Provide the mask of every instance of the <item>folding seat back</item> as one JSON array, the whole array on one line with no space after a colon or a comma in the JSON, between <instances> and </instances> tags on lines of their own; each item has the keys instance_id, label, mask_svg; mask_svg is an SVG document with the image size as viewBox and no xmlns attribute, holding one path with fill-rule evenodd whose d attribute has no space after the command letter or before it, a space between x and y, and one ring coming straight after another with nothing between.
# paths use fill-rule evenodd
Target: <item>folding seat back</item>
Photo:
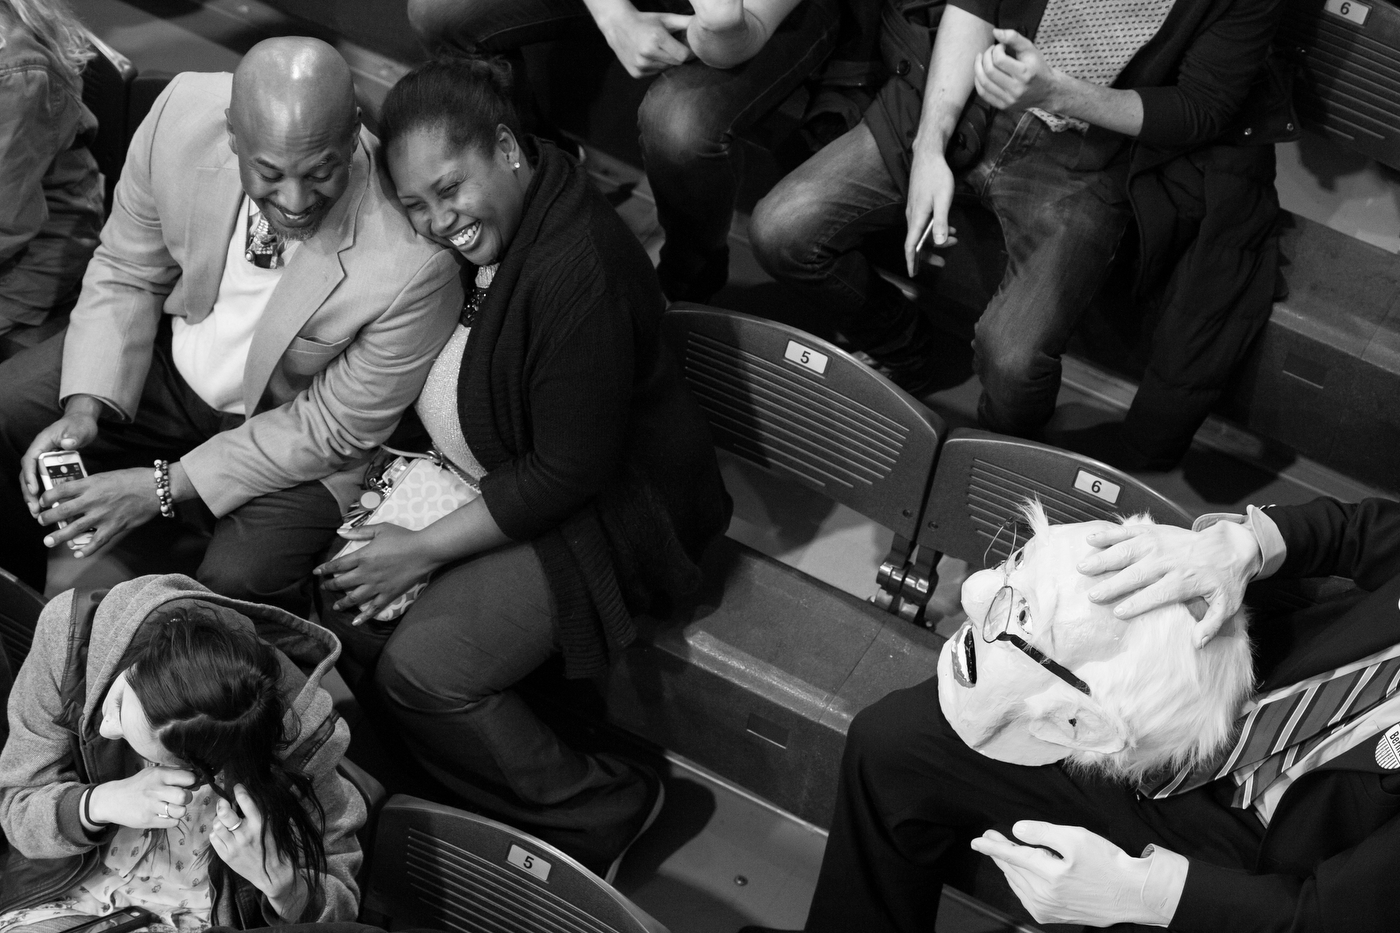
<instances>
[{"instance_id":1,"label":"folding seat back","mask_svg":"<svg viewBox=\"0 0 1400 933\"><path fill-rule=\"evenodd\" d=\"M106 207L110 211L112 195L123 166L129 141L128 122L128 101L130 89L138 71L127 58L90 33L89 38L96 51L83 71L83 102L98 120L97 136L89 145L106 183L105 198Z\"/></svg>"},{"instance_id":2,"label":"folding seat back","mask_svg":"<svg viewBox=\"0 0 1400 933\"><path fill-rule=\"evenodd\" d=\"M960 429L951 433L941 451L924 516L919 559L924 561L926 551L948 554L966 561L975 569L1000 563L1011 552L1011 535L997 533L1005 524L1021 519L1021 507L1028 498L1039 499L1052 523L1083 522L1147 512L1159 523L1190 527L1192 518L1186 511L1132 476L1088 457L1035 442L972 429Z\"/></svg>"},{"instance_id":3,"label":"folding seat back","mask_svg":"<svg viewBox=\"0 0 1400 933\"><path fill-rule=\"evenodd\" d=\"M898 597L900 590L890 582L906 563L919 527L919 518L944 426L941 419L892 383L839 348L791 326L735 312L684 303L673 305L664 318L667 334L695 397L707 414L717 446L764 469L804 485L894 531L894 542L878 581L888 594Z\"/></svg>"},{"instance_id":4,"label":"folding seat back","mask_svg":"<svg viewBox=\"0 0 1400 933\"><path fill-rule=\"evenodd\" d=\"M0 644L11 672L17 673L29 652L35 628L45 604L43 597L10 573L0 569Z\"/></svg>"},{"instance_id":5,"label":"folding seat back","mask_svg":"<svg viewBox=\"0 0 1400 933\"><path fill-rule=\"evenodd\" d=\"M429 928L460 933L664 933L667 929L590 871L558 849L523 832L467 812L405 795L394 795L380 812L374 862L363 917L392 929Z\"/></svg>"}]
</instances>

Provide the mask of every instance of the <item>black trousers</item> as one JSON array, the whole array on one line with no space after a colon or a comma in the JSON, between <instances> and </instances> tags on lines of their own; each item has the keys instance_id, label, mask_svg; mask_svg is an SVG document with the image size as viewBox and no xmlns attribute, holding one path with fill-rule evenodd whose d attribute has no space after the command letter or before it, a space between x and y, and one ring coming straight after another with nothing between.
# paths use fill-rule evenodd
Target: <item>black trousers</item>
<instances>
[{"instance_id":1,"label":"black trousers","mask_svg":"<svg viewBox=\"0 0 1400 933\"><path fill-rule=\"evenodd\" d=\"M181 508L181 518L212 529L212 539L197 575L200 582L222 595L275 605L305 617L311 608L310 571L320 560L341 519L336 500L320 482L308 482L254 499L217 520L201 505ZM42 542L45 531L29 513L19 488L19 460L36 435L62 415L59 392L64 333L0 362L0 535L0 565L42 593L45 584L47 552ZM239 426L244 418L213 411L182 379L171 360L168 323L162 326L134 421L125 424L103 418L97 439L81 452L89 473L137 467L150 468L156 458L174 461L219 432Z\"/></svg>"},{"instance_id":2,"label":"black trousers","mask_svg":"<svg viewBox=\"0 0 1400 933\"><path fill-rule=\"evenodd\" d=\"M410 753L431 776L473 809L525 830L557 846L601 874L636 833L648 815L649 787L634 767L614 754L586 754L567 745L532 709L517 689L518 682L558 652L554 601L543 569L530 544L512 544L469 558L443 569L399 621L351 626L352 613L328 609L337 593L327 593L319 619L342 640L340 669L370 715L404 741Z\"/></svg>"},{"instance_id":3,"label":"black trousers","mask_svg":"<svg viewBox=\"0 0 1400 933\"><path fill-rule=\"evenodd\" d=\"M994 761L967 747L944 718L938 701L936 678L892 693L855 716L849 731L842 766L836 811L806 929L812 933L870 933L932 931L944 882L966 887L981 858L967 844L990 827L1008 834L1012 824L1023 819L1082 826L1109 839L1135 857L1152 842L1179 853L1229 867L1252 867L1264 829L1252 813L1229 807L1217 784L1159 801L1138 798L1134 789L1119 783L1076 776L1060 765L1025 767ZM990 871L1013 901L998 869Z\"/></svg>"}]
</instances>

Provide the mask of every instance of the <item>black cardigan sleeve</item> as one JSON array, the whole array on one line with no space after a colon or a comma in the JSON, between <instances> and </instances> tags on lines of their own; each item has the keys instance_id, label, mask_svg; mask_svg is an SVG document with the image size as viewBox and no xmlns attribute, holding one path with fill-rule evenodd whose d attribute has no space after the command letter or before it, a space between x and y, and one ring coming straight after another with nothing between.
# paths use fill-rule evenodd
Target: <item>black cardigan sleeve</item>
<instances>
[{"instance_id":1,"label":"black cardigan sleeve","mask_svg":"<svg viewBox=\"0 0 1400 933\"><path fill-rule=\"evenodd\" d=\"M1228 10L1196 36L1184 53L1174 84L1134 88L1143 102L1143 123L1137 139L1150 146L1165 148L1192 148L1210 141L1224 132L1238 115L1265 60L1280 17L1281 0L1234 0Z\"/></svg>"},{"instance_id":2,"label":"black cardigan sleeve","mask_svg":"<svg viewBox=\"0 0 1400 933\"><path fill-rule=\"evenodd\" d=\"M485 476L481 492L496 523L513 540L530 540L575 514L616 474L626 449L634 372L634 329L626 301L601 286L601 275L575 289L541 298L549 301L574 303L570 314L543 316L561 327L544 338L526 373L532 448ZM573 276L560 274L561 281L575 281Z\"/></svg>"}]
</instances>

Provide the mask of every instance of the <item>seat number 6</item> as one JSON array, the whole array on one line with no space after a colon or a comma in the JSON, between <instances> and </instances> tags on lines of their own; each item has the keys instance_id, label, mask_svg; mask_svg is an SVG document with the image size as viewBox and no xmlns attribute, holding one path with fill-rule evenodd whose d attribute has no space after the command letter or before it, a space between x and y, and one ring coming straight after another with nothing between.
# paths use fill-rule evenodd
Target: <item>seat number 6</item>
<instances>
[{"instance_id":1,"label":"seat number 6","mask_svg":"<svg viewBox=\"0 0 1400 933\"><path fill-rule=\"evenodd\" d=\"M1097 497L1111 504L1117 503L1121 490L1119 485L1083 470L1079 470L1076 475L1074 483L1075 489Z\"/></svg>"}]
</instances>

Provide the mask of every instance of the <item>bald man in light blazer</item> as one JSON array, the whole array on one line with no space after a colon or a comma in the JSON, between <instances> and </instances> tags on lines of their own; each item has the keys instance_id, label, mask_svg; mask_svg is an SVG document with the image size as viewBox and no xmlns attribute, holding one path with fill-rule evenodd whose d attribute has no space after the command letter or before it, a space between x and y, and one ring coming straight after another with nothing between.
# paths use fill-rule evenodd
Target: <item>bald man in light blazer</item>
<instances>
[{"instance_id":1,"label":"bald man in light blazer","mask_svg":"<svg viewBox=\"0 0 1400 933\"><path fill-rule=\"evenodd\" d=\"M308 574L330 543L345 505L356 497L365 458L387 438L424 383L429 367L454 327L464 299L454 255L415 235L382 171L372 135L360 128L349 69L333 48L314 39L274 39L251 49L235 75L182 73L162 94L134 137L105 228L66 333L0 365L0 565L42 589L47 547L71 542L83 557L136 525L166 515L213 517L213 536L198 577L224 595L280 605L304 616L309 608ZM80 449L91 477L43 492L35 460L44 451Z\"/></svg>"}]
</instances>

